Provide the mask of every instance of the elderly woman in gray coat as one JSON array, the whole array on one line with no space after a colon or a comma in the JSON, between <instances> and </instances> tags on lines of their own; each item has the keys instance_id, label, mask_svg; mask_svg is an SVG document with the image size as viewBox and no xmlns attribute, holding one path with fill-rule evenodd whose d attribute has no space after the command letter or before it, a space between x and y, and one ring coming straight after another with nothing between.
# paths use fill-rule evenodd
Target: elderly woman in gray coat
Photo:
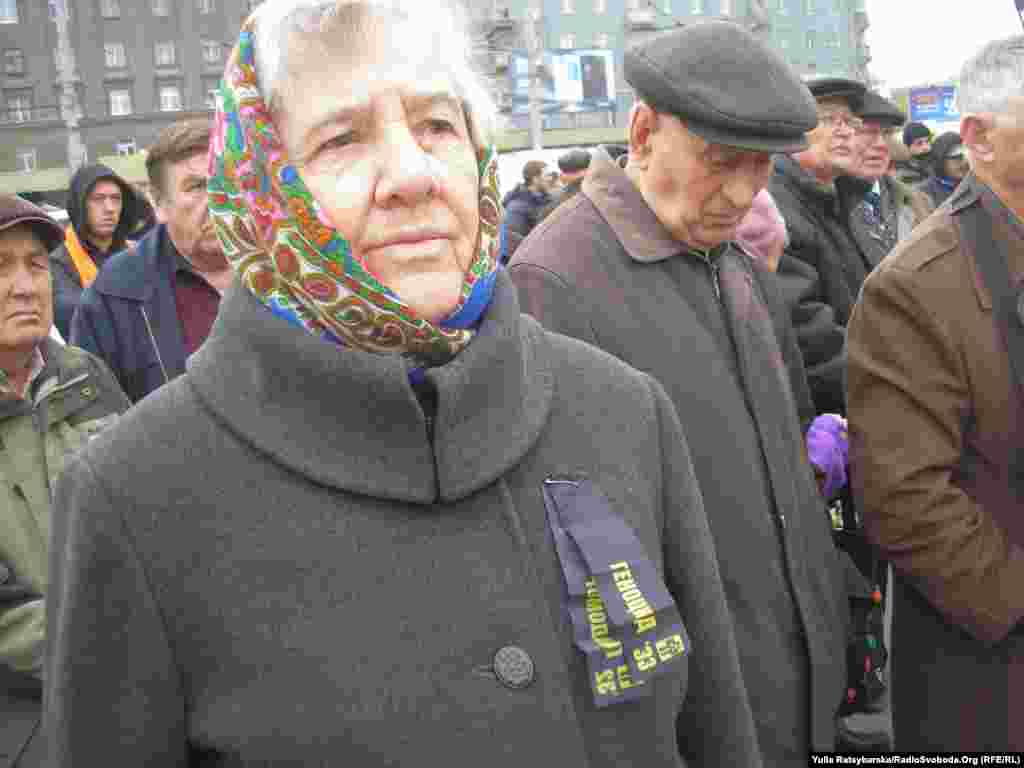
<instances>
[{"instance_id":1,"label":"elderly woman in gray coat","mask_svg":"<svg viewBox=\"0 0 1024 768\"><path fill-rule=\"evenodd\" d=\"M141 403L109 435L96 439L63 476L55 512L45 716L55 766L315 765L320 766L604 766L761 765L711 538L687 449L671 404L657 383L587 345L548 333L520 312L513 287L496 265L497 183L486 101L468 69L450 17L432 4L277 0L247 20L225 73L211 149L209 206L236 275L209 340L191 359L188 373Z\"/></svg>"}]
</instances>

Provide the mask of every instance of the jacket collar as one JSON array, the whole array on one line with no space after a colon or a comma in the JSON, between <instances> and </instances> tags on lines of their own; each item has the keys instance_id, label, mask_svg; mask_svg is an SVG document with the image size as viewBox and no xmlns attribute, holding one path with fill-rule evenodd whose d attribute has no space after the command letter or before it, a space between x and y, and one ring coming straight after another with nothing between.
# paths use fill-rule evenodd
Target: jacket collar
<instances>
[{"instance_id":1,"label":"jacket collar","mask_svg":"<svg viewBox=\"0 0 1024 768\"><path fill-rule=\"evenodd\" d=\"M620 243L633 260L646 263L662 261L689 249L673 237L656 216L640 192L621 167L615 163L604 148L598 148L593 153L588 172L583 181L581 191L589 198L612 229Z\"/></svg>"},{"instance_id":2,"label":"jacket collar","mask_svg":"<svg viewBox=\"0 0 1024 768\"><path fill-rule=\"evenodd\" d=\"M992 191L971 172L950 197L947 203L951 207L951 212L955 217L973 206L979 206L990 220L997 247L1003 248L1011 276L1020 275L1024 268L1024 232L1012 213ZM993 302L977 264L972 255L968 255L974 278L974 288L979 305L985 310L990 311L993 307Z\"/></svg>"},{"instance_id":3,"label":"jacket collar","mask_svg":"<svg viewBox=\"0 0 1024 768\"><path fill-rule=\"evenodd\" d=\"M176 249L170 239L165 225L160 224L136 244L112 256L100 271L92 287L101 294L117 298L146 302L150 301L160 274L174 270Z\"/></svg>"},{"instance_id":4,"label":"jacket collar","mask_svg":"<svg viewBox=\"0 0 1024 768\"><path fill-rule=\"evenodd\" d=\"M76 348L63 345L51 338L46 338L37 349L43 365L35 374L29 383L28 398L17 397L7 392L0 394L0 420L7 419L14 415L31 410L34 402L43 399L49 391L89 374L89 367L84 353Z\"/></svg>"},{"instance_id":5,"label":"jacket collar","mask_svg":"<svg viewBox=\"0 0 1024 768\"><path fill-rule=\"evenodd\" d=\"M428 440L424 415L409 381L406 363L398 356L372 354L340 347L316 338L268 311L236 280L223 299L210 338L189 360L187 377L200 399L230 430L273 459L317 483L363 495L420 504L456 501L491 483L515 466L539 437L548 419L554 384L547 353L548 337L533 319L520 315L515 289L503 270L498 272L494 298L472 343L450 362L425 374L438 393L433 444Z\"/></svg>"}]
</instances>

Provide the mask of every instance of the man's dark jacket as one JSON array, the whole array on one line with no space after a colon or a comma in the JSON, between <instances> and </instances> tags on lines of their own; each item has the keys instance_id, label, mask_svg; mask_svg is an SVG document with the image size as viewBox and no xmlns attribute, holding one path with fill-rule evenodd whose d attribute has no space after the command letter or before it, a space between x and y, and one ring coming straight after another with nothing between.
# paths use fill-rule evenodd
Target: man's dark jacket
<instances>
[{"instance_id":1,"label":"man's dark jacket","mask_svg":"<svg viewBox=\"0 0 1024 768\"><path fill-rule=\"evenodd\" d=\"M778 265L777 274L785 301L790 307L817 413L845 413L845 328L859 291L870 267L850 230L840 198L834 185L827 187L818 182L789 157L778 156L769 189L787 225L789 243Z\"/></svg>"},{"instance_id":2,"label":"man's dark jacket","mask_svg":"<svg viewBox=\"0 0 1024 768\"><path fill-rule=\"evenodd\" d=\"M80 243L100 268L110 255L115 254L125 247L126 240L136 228L149 206L135 191L132 186L122 179L110 168L100 163L79 168L69 184L68 203L69 225L75 230ZM96 183L103 180L109 180L118 184L122 192L123 207L110 249L105 254L87 240L87 211L86 198ZM73 314L80 301L83 285L66 246L62 243L50 255L54 303L54 323L65 340L70 337Z\"/></svg>"},{"instance_id":3,"label":"man's dark jacket","mask_svg":"<svg viewBox=\"0 0 1024 768\"><path fill-rule=\"evenodd\" d=\"M579 192L582 186L582 177L567 184L553 196L550 202L541 209L538 221L543 220L560 205L567 200L571 198Z\"/></svg>"},{"instance_id":4,"label":"man's dark jacket","mask_svg":"<svg viewBox=\"0 0 1024 768\"><path fill-rule=\"evenodd\" d=\"M552 330L587 341L660 380L673 401L690 444L733 616L743 672L766 766L806 766L809 751L834 749L836 711L845 689L846 597L826 512L803 454L803 439L794 398L806 420L813 415L801 361L785 307L773 292L769 273L753 269L752 260L730 246L711 263L691 254L665 230L623 171L602 151L597 151L579 194L543 221L516 254L509 269L524 309ZM758 325L753 302L744 315L730 317L716 293L712 265L744 270L754 299L770 313L770 321ZM775 376L789 385L792 395L779 394L769 412L752 413L750 402L758 387ZM771 370L745 371L737 351L757 348L772 359Z\"/></svg>"},{"instance_id":5,"label":"man's dark jacket","mask_svg":"<svg viewBox=\"0 0 1024 768\"><path fill-rule=\"evenodd\" d=\"M547 193L530 191L524 184L520 184L503 198L504 216L501 227L502 231L500 260L506 264L519 245L529 234L540 219L542 211L551 199Z\"/></svg>"},{"instance_id":6,"label":"man's dark jacket","mask_svg":"<svg viewBox=\"0 0 1024 768\"><path fill-rule=\"evenodd\" d=\"M134 403L185 371L185 351L181 322L178 316L175 295L175 274L177 253L165 227L161 223L135 246L122 251L111 258L92 285L83 292L80 306L72 322L71 343L96 354L110 366L127 395Z\"/></svg>"}]
</instances>

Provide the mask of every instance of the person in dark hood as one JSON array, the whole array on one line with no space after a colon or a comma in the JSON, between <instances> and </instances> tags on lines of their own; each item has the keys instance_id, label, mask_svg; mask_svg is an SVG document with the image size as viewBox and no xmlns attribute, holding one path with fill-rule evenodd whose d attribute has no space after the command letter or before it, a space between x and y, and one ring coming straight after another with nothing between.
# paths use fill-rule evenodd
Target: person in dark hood
<instances>
[{"instance_id":1,"label":"person in dark hood","mask_svg":"<svg viewBox=\"0 0 1024 768\"><path fill-rule=\"evenodd\" d=\"M903 131L903 143L907 147L910 157L904 160L897 160L895 173L897 180L912 185L921 183L927 180L931 174L931 164L930 160L931 146L931 130L921 122L911 122L906 124Z\"/></svg>"},{"instance_id":2,"label":"person in dark hood","mask_svg":"<svg viewBox=\"0 0 1024 768\"><path fill-rule=\"evenodd\" d=\"M539 219L544 219L558 206L579 192L591 160L591 155L589 151L584 149L573 149L560 156L557 162L560 173L561 189L553 195L551 201L542 209Z\"/></svg>"},{"instance_id":3,"label":"person in dark hood","mask_svg":"<svg viewBox=\"0 0 1024 768\"><path fill-rule=\"evenodd\" d=\"M551 199L551 182L548 176L546 163L540 160L530 160L523 167L523 181L505 196L502 202L505 213L500 229L499 250L501 263L506 265L519 244L532 230L541 217L541 212Z\"/></svg>"},{"instance_id":4,"label":"person in dark hood","mask_svg":"<svg viewBox=\"0 0 1024 768\"><path fill-rule=\"evenodd\" d=\"M93 282L101 267L111 255L123 249L144 211L144 202L132 186L104 164L83 166L74 174L69 185L68 206L70 224L65 231L64 243L50 253L53 290L55 324L63 338L69 338L72 317L79 303L82 290Z\"/></svg>"},{"instance_id":5,"label":"person in dark hood","mask_svg":"<svg viewBox=\"0 0 1024 768\"><path fill-rule=\"evenodd\" d=\"M932 176L917 187L930 197L936 207L942 204L952 193L969 172L970 168L960 134L956 132L948 132L939 136L933 144L930 156L932 163Z\"/></svg>"}]
</instances>

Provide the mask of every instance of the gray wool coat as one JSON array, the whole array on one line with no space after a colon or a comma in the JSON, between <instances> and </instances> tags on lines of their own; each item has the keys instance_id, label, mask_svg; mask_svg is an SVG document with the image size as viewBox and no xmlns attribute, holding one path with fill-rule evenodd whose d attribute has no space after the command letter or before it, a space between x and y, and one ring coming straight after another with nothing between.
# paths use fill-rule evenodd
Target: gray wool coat
<instances>
[{"instance_id":1,"label":"gray wool coat","mask_svg":"<svg viewBox=\"0 0 1024 768\"><path fill-rule=\"evenodd\" d=\"M209 341L192 357L188 373L144 400L76 460L60 482L56 504L46 676L46 724L56 767L217 765L577 767L682 766L679 749L698 766L760 766L756 738L712 542L686 445L671 403L656 382L585 344L549 333L519 311L514 288L501 272L493 301L474 341L455 360L427 372L438 396L433 442L401 359L332 347L273 315L237 286L227 293ZM564 604L563 579L545 515L541 485L549 475L583 471L632 528L674 596L692 641L691 655L651 683L650 697L595 709ZM523 689L503 686L494 656L507 645L520 648L533 664L533 681Z\"/></svg>"},{"instance_id":2,"label":"gray wool coat","mask_svg":"<svg viewBox=\"0 0 1024 768\"><path fill-rule=\"evenodd\" d=\"M785 307L775 292L771 274L755 269L750 259L730 247L708 260L692 253L666 231L627 176L602 150L595 153L580 193L545 219L519 248L509 267L523 307L551 330L581 338L660 380L675 405L689 442L734 619L742 666L766 765L802 767L808 764L808 751L834 748L835 714L845 690L845 638L847 611L844 584L825 509L806 461L792 461L804 448L796 407L807 417L813 416L799 352ZM770 317L767 328L758 328L751 315L731 316L716 288L724 259L742 271ZM778 396L754 419L752 393L775 376L786 381L792 397ZM767 344L761 351L774 362L745 373L740 355Z\"/></svg>"}]
</instances>

